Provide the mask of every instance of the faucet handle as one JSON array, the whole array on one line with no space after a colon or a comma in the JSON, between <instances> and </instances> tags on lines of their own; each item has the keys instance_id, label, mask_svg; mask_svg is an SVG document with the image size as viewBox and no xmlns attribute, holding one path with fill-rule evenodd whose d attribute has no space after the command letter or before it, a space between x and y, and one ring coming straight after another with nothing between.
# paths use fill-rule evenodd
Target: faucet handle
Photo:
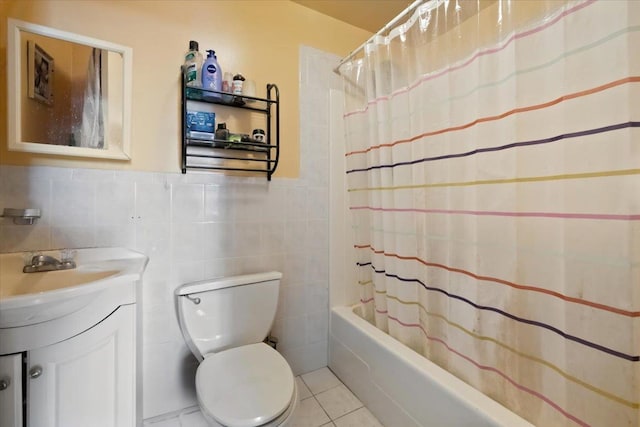
<instances>
[{"instance_id":1,"label":"faucet handle","mask_svg":"<svg viewBox=\"0 0 640 427\"><path fill-rule=\"evenodd\" d=\"M43 254L39 251L29 251L31 252L27 252L23 253L23 260L24 266L32 265L34 261L34 258L39 256Z\"/></svg>"},{"instance_id":2,"label":"faucet handle","mask_svg":"<svg viewBox=\"0 0 640 427\"><path fill-rule=\"evenodd\" d=\"M66 262L73 261L77 253L77 251L72 249L61 249L60 254L60 261L62 262Z\"/></svg>"}]
</instances>

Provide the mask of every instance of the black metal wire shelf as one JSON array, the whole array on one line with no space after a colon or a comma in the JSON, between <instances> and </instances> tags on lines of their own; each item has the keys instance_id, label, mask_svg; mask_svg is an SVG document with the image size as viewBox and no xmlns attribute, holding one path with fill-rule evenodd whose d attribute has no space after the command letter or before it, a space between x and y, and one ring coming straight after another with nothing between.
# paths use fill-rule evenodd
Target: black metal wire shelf
<instances>
[{"instance_id":1,"label":"black metal wire shelf","mask_svg":"<svg viewBox=\"0 0 640 427\"><path fill-rule=\"evenodd\" d=\"M233 142L225 140L206 140L190 138L187 138L187 145L190 146L210 148L221 149L225 149L246 151L258 153L266 153L270 150L279 148L275 145L271 145L263 143L245 142Z\"/></svg>"},{"instance_id":2,"label":"black metal wire shelf","mask_svg":"<svg viewBox=\"0 0 640 427\"><path fill-rule=\"evenodd\" d=\"M279 102L272 99L255 97L234 95L230 93L200 88L190 87L186 87L186 99L193 101L200 101L218 105L261 112L266 112L270 105ZM260 108L260 104L265 107ZM257 106L253 104L257 102Z\"/></svg>"},{"instance_id":3,"label":"black metal wire shelf","mask_svg":"<svg viewBox=\"0 0 640 427\"><path fill-rule=\"evenodd\" d=\"M188 169L195 169L250 172L265 173L269 181L277 168L279 157L279 88L274 84L266 84L266 98L239 96L224 92L186 86L183 73L182 85L182 174L186 173ZM186 122L188 101L195 102L200 102L245 110L250 110L265 114L266 126L265 142L249 141L206 140L189 137ZM197 159L217 159L224 164L203 165L188 162L188 158ZM237 166L230 164L226 164L227 161L243 161ZM189 147L199 147L194 150L188 150ZM200 148L211 148L210 152ZM255 168L247 166L255 163Z\"/></svg>"}]
</instances>

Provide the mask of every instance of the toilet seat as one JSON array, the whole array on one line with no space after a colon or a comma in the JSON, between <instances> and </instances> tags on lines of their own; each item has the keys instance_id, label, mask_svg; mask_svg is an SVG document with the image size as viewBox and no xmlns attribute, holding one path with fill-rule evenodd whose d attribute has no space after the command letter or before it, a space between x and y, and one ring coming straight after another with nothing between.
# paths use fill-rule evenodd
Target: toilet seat
<instances>
[{"instance_id":1,"label":"toilet seat","mask_svg":"<svg viewBox=\"0 0 640 427\"><path fill-rule=\"evenodd\" d=\"M290 368L285 359L271 347L263 343L257 343L229 349L224 351L207 355L197 369L196 378L196 388L201 410L222 425L232 427L253 427L266 424L277 418L287 410L294 399L294 378Z\"/></svg>"}]
</instances>

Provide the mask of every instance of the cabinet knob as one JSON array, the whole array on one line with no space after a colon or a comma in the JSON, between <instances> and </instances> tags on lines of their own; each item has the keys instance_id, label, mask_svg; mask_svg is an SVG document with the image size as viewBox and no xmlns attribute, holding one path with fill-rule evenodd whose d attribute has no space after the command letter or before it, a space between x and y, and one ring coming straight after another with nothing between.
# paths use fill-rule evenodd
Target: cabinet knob
<instances>
[{"instance_id":1,"label":"cabinet knob","mask_svg":"<svg viewBox=\"0 0 640 427\"><path fill-rule=\"evenodd\" d=\"M8 377L4 377L0 379L0 391L7 389L10 386L11 382L10 378Z\"/></svg>"},{"instance_id":2,"label":"cabinet knob","mask_svg":"<svg viewBox=\"0 0 640 427\"><path fill-rule=\"evenodd\" d=\"M42 367L40 366L36 366L32 368L31 368L29 372L29 374L30 378L34 379L39 377L42 375L43 371Z\"/></svg>"}]
</instances>

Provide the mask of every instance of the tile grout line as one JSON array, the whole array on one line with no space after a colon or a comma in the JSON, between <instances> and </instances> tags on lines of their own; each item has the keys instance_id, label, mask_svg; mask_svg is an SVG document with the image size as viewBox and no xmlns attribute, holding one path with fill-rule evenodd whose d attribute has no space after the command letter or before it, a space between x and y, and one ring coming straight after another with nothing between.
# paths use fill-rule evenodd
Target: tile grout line
<instances>
[{"instance_id":1,"label":"tile grout line","mask_svg":"<svg viewBox=\"0 0 640 427\"><path fill-rule=\"evenodd\" d=\"M311 393L311 397L313 397L328 417L330 419L330 423L335 425L334 421L344 417L363 408L367 408L366 407L363 402L359 399L355 395L334 373L330 370L339 381L341 383L328 389L321 391L317 393L312 392L310 388L306 383L300 374L300 378L307 387ZM350 411L335 418L331 417L320 402L316 397L319 394L332 390L341 386L342 385L357 398L359 403L360 401L360 406Z\"/></svg>"},{"instance_id":2,"label":"tile grout line","mask_svg":"<svg viewBox=\"0 0 640 427\"><path fill-rule=\"evenodd\" d=\"M337 379L339 380L340 384L318 393L314 393L301 375L300 378L301 380L309 390L312 396L310 397L314 398L317 403L330 421L331 424L335 425L332 418L327 412L323 406L320 402L316 397L316 395L333 389L339 387L340 385L344 385L340 379L336 376ZM329 423L325 423L324 425L328 424Z\"/></svg>"},{"instance_id":3,"label":"tile grout line","mask_svg":"<svg viewBox=\"0 0 640 427\"><path fill-rule=\"evenodd\" d=\"M352 413L360 409L364 408L368 411L370 412L368 408L365 405L346 384L345 385L336 374L328 367L327 368L332 374L339 380L341 385L344 385L347 390L352 393L355 398L360 402L361 406L334 419L331 419L332 422ZM339 385L334 387L333 388L339 387Z\"/></svg>"},{"instance_id":4,"label":"tile grout line","mask_svg":"<svg viewBox=\"0 0 640 427\"><path fill-rule=\"evenodd\" d=\"M338 417L334 419L331 420L332 422L338 420L363 408L367 408L363 405L359 407Z\"/></svg>"},{"instance_id":5,"label":"tile grout line","mask_svg":"<svg viewBox=\"0 0 640 427\"><path fill-rule=\"evenodd\" d=\"M314 397L318 395L334 389L340 386L345 384L341 383L325 390L323 390L317 393L313 393L312 391L312 394ZM346 385L345 386L346 388Z\"/></svg>"},{"instance_id":6,"label":"tile grout line","mask_svg":"<svg viewBox=\"0 0 640 427\"><path fill-rule=\"evenodd\" d=\"M322 410L326 415L329 420L330 423L333 423L333 421L331 417L327 412L322 405L317 399L314 394L314 396L312 396L316 401ZM327 424L326 422L325 424Z\"/></svg>"}]
</instances>

